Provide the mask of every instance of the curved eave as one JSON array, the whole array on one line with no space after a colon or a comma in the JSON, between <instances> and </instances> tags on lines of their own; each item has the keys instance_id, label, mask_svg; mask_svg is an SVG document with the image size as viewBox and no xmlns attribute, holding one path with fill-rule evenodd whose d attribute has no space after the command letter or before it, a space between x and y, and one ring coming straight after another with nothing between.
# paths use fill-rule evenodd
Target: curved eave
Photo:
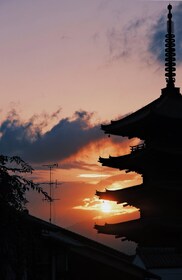
<instances>
[{"instance_id":1,"label":"curved eave","mask_svg":"<svg viewBox=\"0 0 182 280\"><path fill-rule=\"evenodd\" d=\"M123 136L128 136L129 138L138 137L144 139L148 130L150 131L152 127L160 131L161 128L165 129L169 128L178 129L182 122L182 98L181 94L175 94L171 93L169 94L164 94L159 98L150 103L144 107L133 113L119 120L115 121L111 121L111 123L107 125L101 125L101 129L107 134ZM158 125L156 128L156 121L157 120Z\"/></svg>"},{"instance_id":2,"label":"curved eave","mask_svg":"<svg viewBox=\"0 0 182 280\"><path fill-rule=\"evenodd\" d=\"M101 129L106 133L104 134L114 135L131 138L138 137L142 139L146 138L145 137L141 128L143 126L147 123L149 123L151 117L152 116L148 115L146 120L146 118L140 120L136 120L129 124L130 125L121 123L123 122L115 124L115 122L109 125L101 125Z\"/></svg>"},{"instance_id":3,"label":"curved eave","mask_svg":"<svg viewBox=\"0 0 182 280\"><path fill-rule=\"evenodd\" d=\"M107 134L110 134L124 136L128 136L128 133L130 130L131 125L132 127L136 125L137 123L141 123L141 121L146 119L150 115L151 111L151 108L153 108L155 104L159 102L160 98L158 98L149 104L135 112L119 120L115 121L111 121L111 124L105 125L101 125L101 129Z\"/></svg>"},{"instance_id":4,"label":"curved eave","mask_svg":"<svg viewBox=\"0 0 182 280\"><path fill-rule=\"evenodd\" d=\"M150 244L159 244L166 243L170 246L169 242L174 243L180 241L174 238L180 239L182 234L182 222L181 218L172 220L172 222L170 218L166 217L166 219L157 218L149 219L141 219L133 220L121 223L112 224L98 225L96 224L94 228L98 231L98 233L113 235L117 237L123 238L137 242L141 243Z\"/></svg>"},{"instance_id":5,"label":"curved eave","mask_svg":"<svg viewBox=\"0 0 182 280\"><path fill-rule=\"evenodd\" d=\"M101 233L113 235L119 235L123 234L123 238L127 234L128 230L130 231L134 231L136 235L137 231L141 231L142 224L141 219L137 219L135 220L129 221L121 223L111 224L104 223L106 224L104 225L97 225L97 224L93 227L99 232L97 233Z\"/></svg>"},{"instance_id":6,"label":"curved eave","mask_svg":"<svg viewBox=\"0 0 182 280\"><path fill-rule=\"evenodd\" d=\"M111 167L112 168L116 168L122 170L135 171L139 173L141 173L143 169L143 162L145 161L146 155L146 150L144 149L137 152L132 152L134 153L128 154L123 156L115 157L110 156L109 158L104 158L100 157L99 160L99 161L102 165L103 166Z\"/></svg>"},{"instance_id":7,"label":"curved eave","mask_svg":"<svg viewBox=\"0 0 182 280\"><path fill-rule=\"evenodd\" d=\"M181 158L182 152L179 148L179 146L177 142L176 145L168 147L168 151L165 147L160 147L160 149L151 149L145 148L132 152L129 154L121 156L115 157L109 156L109 158L105 158L99 157L99 161L102 165L103 166L114 168L121 170L126 170L126 172L130 172L132 171L136 172L142 175L144 171L154 170L158 171L159 169L163 171L166 170L170 170L174 172L176 171L181 172L182 168L181 163Z\"/></svg>"},{"instance_id":8,"label":"curved eave","mask_svg":"<svg viewBox=\"0 0 182 280\"><path fill-rule=\"evenodd\" d=\"M138 199L140 200L140 198L144 190L143 185L144 184L139 184L141 185L138 185L122 189L114 190L107 190L107 188L104 192L98 191L96 191L96 194L99 198L100 199L116 201L118 203L122 203L126 202L131 205L132 204L133 206Z\"/></svg>"}]
</instances>

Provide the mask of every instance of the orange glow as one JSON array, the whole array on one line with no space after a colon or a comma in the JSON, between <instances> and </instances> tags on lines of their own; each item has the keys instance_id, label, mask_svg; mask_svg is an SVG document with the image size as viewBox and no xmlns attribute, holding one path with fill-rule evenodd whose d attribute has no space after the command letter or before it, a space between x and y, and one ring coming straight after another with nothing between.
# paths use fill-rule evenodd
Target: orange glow
<instances>
[{"instance_id":1,"label":"orange glow","mask_svg":"<svg viewBox=\"0 0 182 280\"><path fill-rule=\"evenodd\" d=\"M104 200L101 205L101 211L105 213L110 213L112 210L112 206L110 202L108 201L106 201Z\"/></svg>"},{"instance_id":2,"label":"orange glow","mask_svg":"<svg viewBox=\"0 0 182 280\"><path fill-rule=\"evenodd\" d=\"M137 209L133 207L127 206L128 207L124 207L125 203L118 204L114 201L102 200L94 196L95 197L85 198L83 199L81 205L74 206L73 209L89 211L97 213L96 216L94 215L93 219L102 219L107 216L111 217L118 216L126 214L129 214L137 211Z\"/></svg>"},{"instance_id":3,"label":"orange glow","mask_svg":"<svg viewBox=\"0 0 182 280\"><path fill-rule=\"evenodd\" d=\"M97 178L108 177L112 175L102 174L93 174L89 173L91 174L81 174L77 177L84 178Z\"/></svg>"}]
</instances>

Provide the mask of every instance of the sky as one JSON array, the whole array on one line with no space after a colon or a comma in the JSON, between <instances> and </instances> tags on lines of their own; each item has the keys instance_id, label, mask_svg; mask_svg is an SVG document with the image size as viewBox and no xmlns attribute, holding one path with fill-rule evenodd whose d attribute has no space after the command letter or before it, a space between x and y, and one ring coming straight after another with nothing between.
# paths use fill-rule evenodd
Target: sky
<instances>
[{"instance_id":1,"label":"sky","mask_svg":"<svg viewBox=\"0 0 182 280\"><path fill-rule=\"evenodd\" d=\"M134 173L130 174L120 171L103 167L98 162L99 156L105 157L129 153L129 146L137 144L139 140L119 137L108 137L100 130L100 125L120 118L142 107L160 96L160 90L166 86L164 72L164 42L166 29L167 1L84 0L0 0L0 89L1 95L0 118L0 153L7 155L19 155L35 169L32 178L37 182L49 182L49 170L45 165L58 163L58 168L52 169L52 180L58 182L57 187L53 187L55 201L53 208L53 222L61 226L84 232L83 224L90 220L92 224L113 220L121 221L138 215L137 209L114 204L107 206L106 202L99 201L95 194L96 190L124 188L141 182L141 177ZM176 39L177 73L176 86L180 87L182 53L182 3L172 0ZM30 213L45 219L49 220L49 205L40 198L31 192L28 196Z\"/></svg>"}]
</instances>

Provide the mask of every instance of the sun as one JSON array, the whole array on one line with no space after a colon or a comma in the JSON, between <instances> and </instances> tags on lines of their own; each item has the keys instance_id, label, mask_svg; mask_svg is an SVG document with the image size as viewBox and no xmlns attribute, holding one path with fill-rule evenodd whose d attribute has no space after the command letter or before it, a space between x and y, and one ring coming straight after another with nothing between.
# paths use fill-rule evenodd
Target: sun
<instances>
[{"instance_id":1,"label":"sun","mask_svg":"<svg viewBox=\"0 0 182 280\"><path fill-rule=\"evenodd\" d=\"M101 211L105 213L107 213L111 212L112 209L111 204L109 201L103 200L105 201L102 201L101 207Z\"/></svg>"}]
</instances>

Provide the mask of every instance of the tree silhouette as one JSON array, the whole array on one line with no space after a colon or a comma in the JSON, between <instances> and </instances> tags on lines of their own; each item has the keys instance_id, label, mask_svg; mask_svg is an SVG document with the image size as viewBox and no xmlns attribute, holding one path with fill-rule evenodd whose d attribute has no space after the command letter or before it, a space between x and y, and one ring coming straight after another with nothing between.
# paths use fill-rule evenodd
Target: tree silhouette
<instances>
[{"instance_id":1,"label":"tree silhouette","mask_svg":"<svg viewBox=\"0 0 182 280\"><path fill-rule=\"evenodd\" d=\"M43 194L45 197L49 198L48 194L39 186L40 185L33 182L33 181L28 179L28 175L32 173L33 169L30 165L23 161L20 157L16 156L11 156L13 157L8 156L0 155L0 203L2 204L6 204L10 206L11 206L17 210L22 211L26 209L26 203L28 202L25 196L26 192L30 190L31 189Z\"/></svg>"}]
</instances>

